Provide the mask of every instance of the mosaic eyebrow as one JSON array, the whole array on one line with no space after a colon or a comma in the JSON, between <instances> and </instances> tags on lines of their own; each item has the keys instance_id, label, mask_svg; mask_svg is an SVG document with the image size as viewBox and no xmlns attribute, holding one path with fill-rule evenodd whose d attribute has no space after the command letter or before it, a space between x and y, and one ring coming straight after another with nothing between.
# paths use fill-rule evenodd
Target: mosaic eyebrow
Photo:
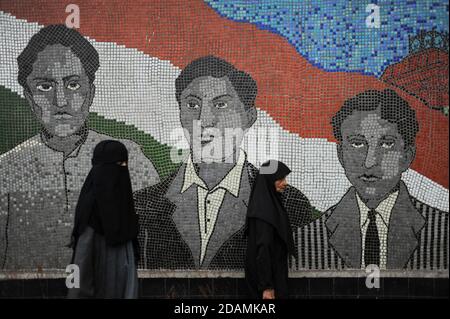
<instances>
[{"instance_id":1,"label":"mosaic eyebrow","mask_svg":"<svg viewBox=\"0 0 450 319\"><path fill-rule=\"evenodd\" d=\"M397 137L392 135L383 135L382 138L389 139L397 140Z\"/></svg>"},{"instance_id":2,"label":"mosaic eyebrow","mask_svg":"<svg viewBox=\"0 0 450 319\"><path fill-rule=\"evenodd\" d=\"M203 100L201 98L193 94L190 94L185 97L186 98L193 97L199 100Z\"/></svg>"},{"instance_id":3,"label":"mosaic eyebrow","mask_svg":"<svg viewBox=\"0 0 450 319\"><path fill-rule=\"evenodd\" d=\"M50 78L40 77L35 77L37 78L33 78L32 81L38 82L39 81L54 82L55 80Z\"/></svg>"},{"instance_id":4,"label":"mosaic eyebrow","mask_svg":"<svg viewBox=\"0 0 450 319\"><path fill-rule=\"evenodd\" d=\"M70 75L63 78L64 83L65 82L69 80L74 78L79 79L80 79L80 76L78 75Z\"/></svg>"},{"instance_id":5,"label":"mosaic eyebrow","mask_svg":"<svg viewBox=\"0 0 450 319\"><path fill-rule=\"evenodd\" d=\"M366 139L366 137L364 135L360 134L353 134L348 136L347 135L347 139L354 138L359 138Z\"/></svg>"}]
</instances>

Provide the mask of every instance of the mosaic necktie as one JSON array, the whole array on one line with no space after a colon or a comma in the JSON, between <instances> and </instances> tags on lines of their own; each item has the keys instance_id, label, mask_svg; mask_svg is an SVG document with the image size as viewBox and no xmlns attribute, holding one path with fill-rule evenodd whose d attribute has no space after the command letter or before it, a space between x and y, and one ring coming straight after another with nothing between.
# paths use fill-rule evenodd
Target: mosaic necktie
<instances>
[{"instance_id":1,"label":"mosaic necktie","mask_svg":"<svg viewBox=\"0 0 450 319\"><path fill-rule=\"evenodd\" d=\"M380 243L376 221L376 217L377 213L375 210L370 210L368 214L369 222L366 233L365 242L364 253L364 257L365 265L367 266L372 264L379 265L380 259Z\"/></svg>"}]
</instances>

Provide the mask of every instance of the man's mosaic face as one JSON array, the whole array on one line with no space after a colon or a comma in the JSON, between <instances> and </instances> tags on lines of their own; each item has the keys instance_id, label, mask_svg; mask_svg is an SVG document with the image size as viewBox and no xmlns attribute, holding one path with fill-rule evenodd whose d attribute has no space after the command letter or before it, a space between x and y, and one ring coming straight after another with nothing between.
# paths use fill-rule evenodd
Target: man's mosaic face
<instances>
[{"instance_id":1,"label":"man's mosaic face","mask_svg":"<svg viewBox=\"0 0 450 319\"><path fill-rule=\"evenodd\" d=\"M372 199L382 199L392 191L400 181L401 175L409 166L413 158L413 152L410 147L405 147L405 143L402 135L398 131L397 125L381 118L381 114L380 109L372 111L355 111L343 121L341 129L342 137L342 141L338 151L340 159L345 171L347 177L362 198L367 200Z\"/></svg>"},{"instance_id":2,"label":"man's mosaic face","mask_svg":"<svg viewBox=\"0 0 450 319\"><path fill-rule=\"evenodd\" d=\"M193 159L197 162L223 162L232 155L236 153L243 137L244 130L248 129L250 125L247 113L243 104L233 86L227 77L217 78L209 76L205 76L194 79L181 94L180 99L180 117L182 126L189 134L188 138L193 155Z\"/></svg>"},{"instance_id":3,"label":"man's mosaic face","mask_svg":"<svg viewBox=\"0 0 450 319\"><path fill-rule=\"evenodd\" d=\"M60 44L48 45L43 51L39 52L36 60L33 65L33 69L27 78L27 84L30 91L25 91L26 98L32 107L37 118L47 131L49 133L55 136L62 137L67 137L77 132L83 125L87 118L94 93L93 85L89 83L89 79L80 60L71 50L71 49Z\"/></svg>"}]
</instances>

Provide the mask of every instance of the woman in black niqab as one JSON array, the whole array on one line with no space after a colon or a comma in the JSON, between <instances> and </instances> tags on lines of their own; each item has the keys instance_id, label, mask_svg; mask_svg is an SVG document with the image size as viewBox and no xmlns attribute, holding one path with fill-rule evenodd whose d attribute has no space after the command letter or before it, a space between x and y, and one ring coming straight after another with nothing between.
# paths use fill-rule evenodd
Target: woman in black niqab
<instances>
[{"instance_id":1,"label":"woman in black niqab","mask_svg":"<svg viewBox=\"0 0 450 319\"><path fill-rule=\"evenodd\" d=\"M257 176L251 193L247 212L246 233L248 238L247 245L245 273L251 296L256 299L274 297L278 299L288 297L287 283L288 279L288 254L294 255L294 242L288 216L281 199L281 190L276 188L276 182L281 183L291 171L283 162L271 160L262 165Z\"/></svg>"},{"instance_id":2,"label":"woman in black niqab","mask_svg":"<svg viewBox=\"0 0 450 319\"><path fill-rule=\"evenodd\" d=\"M80 288L69 289L69 298L137 298L137 276L136 263L138 259L137 239L138 229L138 217L135 212L130 177L127 165L128 157L128 151L120 141L106 140L98 143L93 152L92 167L81 190L75 213L75 218L71 246L74 250L72 259L72 263L80 266Z\"/></svg>"}]
</instances>

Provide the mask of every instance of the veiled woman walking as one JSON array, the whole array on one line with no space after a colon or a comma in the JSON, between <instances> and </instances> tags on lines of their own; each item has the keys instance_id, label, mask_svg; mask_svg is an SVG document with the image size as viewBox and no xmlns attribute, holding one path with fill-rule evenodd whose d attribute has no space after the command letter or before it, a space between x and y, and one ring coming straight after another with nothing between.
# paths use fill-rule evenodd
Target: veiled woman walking
<instances>
[{"instance_id":1,"label":"veiled woman walking","mask_svg":"<svg viewBox=\"0 0 450 319\"><path fill-rule=\"evenodd\" d=\"M137 235L138 231L138 219L134 209L131 184L127 163L128 159L128 152L125 146L118 141L106 140L101 142L95 147L92 160L92 167L82 188L77 205L71 246L74 250L72 259L72 263L78 265L80 270L80 287L69 289L68 298L138 298L138 284L136 264L138 257Z\"/></svg>"},{"instance_id":2,"label":"veiled woman walking","mask_svg":"<svg viewBox=\"0 0 450 319\"><path fill-rule=\"evenodd\" d=\"M279 299L288 298L288 254L294 255L294 241L288 215L282 201L281 195L287 185L286 176L292 171L282 162L271 160L262 165L252 190L247 212L246 233L248 237L247 246L245 274L251 296L256 299Z\"/></svg>"}]
</instances>

